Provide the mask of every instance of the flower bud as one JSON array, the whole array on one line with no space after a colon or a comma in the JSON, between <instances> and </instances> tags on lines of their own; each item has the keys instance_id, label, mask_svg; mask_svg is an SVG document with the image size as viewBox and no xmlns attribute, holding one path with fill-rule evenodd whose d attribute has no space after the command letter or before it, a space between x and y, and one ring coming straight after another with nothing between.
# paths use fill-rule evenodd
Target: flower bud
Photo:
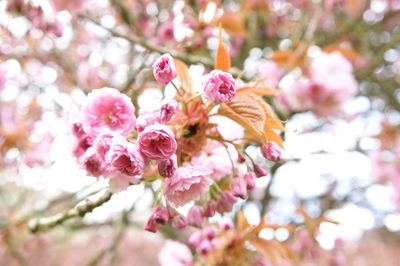
<instances>
[{"instance_id":1,"label":"flower bud","mask_svg":"<svg viewBox=\"0 0 400 266\"><path fill-rule=\"evenodd\" d=\"M153 215L147 222L144 228L147 231L151 232L156 233L158 229L158 224L153 217Z\"/></svg>"},{"instance_id":2,"label":"flower bud","mask_svg":"<svg viewBox=\"0 0 400 266\"><path fill-rule=\"evenodd\" d=\"M262 143L261 149L262 155L268 160L276 162L280 160L281 160L281 149L275 142L271 141L269 141L267 145L263 144Z\"/></svg>"},{"instance_id":3,"label":"flower bud","mask_svg":"<svg viewBox=\"0 0 400 266\"><path fill-rule=\"evenodd\" d=\"M212 244L211 242L207 240L203 240L197 248L196 250L199 254L203 255L203 256L208 254L212 249Z\"/></svg>"},{"instance_id":4,"label":"flower bud","mask_svg":"<svg viewBox=\"0 0 400 266\"><path fill-rule=\"evenodd\" d=\"M233 229L234 225L233 224L232 219L227 216L225 216L219 221L219 225L221 229L226 231L229 230Z\"/></svg>"},{"instance_id":5,"label":"flower bud","mask_svg":"<svg viewBox=\"0 0 400 266\"><path fill-rule=\"evenodd\" d=\"M154 213L153 212L153 217L157 224L165 225L168 221L169 218L168 213L168 209L161 205L158 205Z\"/></svg>"},{"instance_id":6,"label":"flower bud","mask_svg":"<svg viewBox=\"0 0 400 266\"><path fill-rule=\"evenodd\" d=\"M244 178L246 182L246 186L248 190L249 190L253 189L255 185L255 181L256 177L254 173L253 172L249 172L244 175Z\"/></svg>"},{"instance_id":7,"label":"flower bud","mask_svg":"<svg viewBox=\"0 0 400 266\"><path fill-rule=\"evenodd\" d=\"M215 204L217 204L213 201L209 201L203 208L203 216L206 217L212 217L214 216L216 211L215 208Z\"/></svg>"},{"instance_id":8,"label":"flower bud","mask_svg":"<svg viewBox=\"0 0 400 266\"><path fill-rule=\"evenodd\" d=\"M239 163L244 163L246 160L245 156L243 156L239 151L238 154L238 158L237 159Z\"/></svg>"},{"instance_id":9,"label":"flower bud","mask_svg":"<svg viewBox=\"0 0 400 266\"><path fill-rule=\"evenodd\" d=\"M153 73L155 78L157 82L161 84L165 84L171 82L176 76L176 68L172 57L168 54L163 55L157 59L153 65Z\"/></svg>"},{"instance_id":10,"label":"flower bud","mask_svg":"<svg viewBox=\"0 0 400 266\"><path fill-rule=\"evenodd\" d=\"M262 167L261 165L254 163L253 166L255 175L259 178L260 177L267 176L268 174L267 170Z\"/></svg>"},{"instance_id":11,"label":"flower bud","mask_svg":"<svg viewBox=\"0 0 400 266\"><path fill-rule=\"evenodd\" d=\"M202 212L200 207L195 205L189 211L187 219L188 220L188 224L195 227L202 228L203 224L203 219Z\"/></svg>"},{"instance_id":12,"label":"flower bud","mask_svg":"<svg viewBox=\"0 0 400 266\"><path fill-rule=\"evenodd\" d=\"M247 188L245 179L241 177L235 177L237 178L232 178L231 185L231 187L233 195L242 199L245 199L247 195Z\"/></svg>"},{"instance_id":13,"label":"flower bud","mask_svg":"<svg viewBox=\"0 0 400 266\"><path fill-rule=\"evenodd\" d=\"M218 198L217 201L216 206L215 204L216 211L222 214L226 212L230 212L232 209L234 204L236 203L237 199L230 191L223 191Z\"/></svg>"},{"instance_id":14,"label":"flower bud","mask_svg":"<svg viewBox=\"0 0 400 266\"><path fill-rule=\"evenodd\" d=\"M196 247L198 247L201 242L202 242L203 238L202 233L199 231L195 231L195 232L191 234L188 240L188 243L193 246Z\"/></svg>"},{"instance_id":15,"label":"flower bud","mask_svg":"<svg viewBox=\"0 0 400 266\"><path fill-rule=\"evenodd\" d=\"M181 229L185 228L188 224L187 218L181 215L178 215L174 220L172 224L173 228L178 229L178 230Z\"/></svg>"},{"instance_id":16,"label":"flower bud","mask_svg":"<svg viewBox=\"0 0 400 266\"><path fill-rule=\"evenodd\" d=\"M206 228L204 232L204 236L209 240L210 240L214 239L217 235L217 233L215 229L216 228L211 227L207 227L209 228Z\"/></svg>"},{"instance_id":17,"label":"flower bud","mask_svg":"<svg viewBox=\"0 0 400 266\"><path fill-rule=\"evenodd\" d=\"M178 102L174 100L172 100L167 103L162 105L162 106L159 112L159 119L160 123L165 123L169 121L172 118L179 106Z\"/></svg>"},{"instance_id":18,"label":"flower bud","mask_svg":"<svg viewBox=\"0 0 400 266\"><path fill-rule=\"evenodd\" d=\"M177 168L177 159L175 154L170 157L170 158L162 160L158 160L157 162L158 170L161 176L169 178L167 177L169 177L173 176Z\"/></svg>"}]
</instances>

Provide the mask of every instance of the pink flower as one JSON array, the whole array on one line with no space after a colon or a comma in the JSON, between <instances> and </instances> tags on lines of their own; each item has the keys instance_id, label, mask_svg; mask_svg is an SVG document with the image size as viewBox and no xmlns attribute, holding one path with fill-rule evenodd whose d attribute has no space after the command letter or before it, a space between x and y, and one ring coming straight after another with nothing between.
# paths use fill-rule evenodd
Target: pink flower
<instances>
[{"instance_id":1,"label":"pink flower","mask_svg":"<svg viewBox=\"0 0 400 266\"><path fill-rule=\"evenodd\" d=\"M228 212L232 211L233 205L237 202L237 198L229 191L223 191L219 196L216 201L215 207L216 211L222 214L226 212Z\"/></svg>"},{"instance_id":2,"label":"pink flower","mask_svg":"<svg viewBox=\"0 0 400 266\"><path fill-rule=\"evenodd\" d=\"M105 171L104 167L103 162L99 157L95 151L93 147L90 147L85 153L82 157L81 159L81 163L86 170L88 174L92 176L97 177L101 176Z\"/></svg>"},{"instance_id":3,"label":"pink flower","mask_svg":"<svg viewBox=\"0 0 400 266\"><path fill-rule=\"evenodd\" d=\"M159 113L159 117L160 123L165 123L169 121L175 113L179 106L178 102L174 100L172 100L168 102L162 105L162 106Z\"/></svg>"},{"instance_id":4,"label":"pink flower","mask_svg":"<svg viewBox=\"0 0 400 266\"><path fill-rule=\"evenodd\" d=\"M93 137L86 134L79 138L76 138L73 145L73 150L72 152L74 156L78 158L79 157L83 155L86 151L88 149L92 146L93 142Z\"/></svg>"},{"instance_id":5,"label":"pink flower","mask_svg":"<svg viewBox=\"0 0 400 266\"><path fill-rule=\"evenodd\" d=\"M158 225L164 225L168 222L169 218L168 211L164 206L160 205L158 205L156 209L150 218L147 222L144 229L147 231L153 232L153 233L157 232L158 228Z\"/></svg>"},{"instance_id":6,"label":"pink flower","mask_svg":"<svg viewBox=\"0 0 400 266\"><path fill-rule=\"evenodd\" d=\"M232 100L236 95L237 86L235 81L231 74L220 70L212 70L208 75L205 80L203 84L205 96L208 101L215 103L219 103L228 102Z\"/></svg>"},{"instance_id":7,"label":"pink flower","mask_svg":"<svg viewBox=\"0 0 400 266\"><path fill-rule=\"evenodd\" d=\"M201 208L199 206L195 205L189 211L187 219L188 220L188 224L195 227L202 228L203 224L203 217Z\"/></svg>"},{"instance_id":8,"label":"pink flower","mask_svg":"<svg viewBox=\"0 0 400 266\"><path fill-rule=\"evenodd\" d=\"M139 115L139 116L136 121L136 129L140 132L144 130L147 126L152 125L156 122L160 122L159 113L158 109L157 111L145 112Z\"/></svg>"},{"instance_id":9,"label":"pink flower","mask_svg":"<svg viewBox=\"0 0 400 266\"><path fill-rule=\"evenodd\" d=\"M161 266L192 266L193 264L193 257L191 252L189 248L185 245L177 241L167 240L164 246L158 255L158 259Z\"/></svg>"},{"instance_id":10,"label":"pink flower","mask_svg":"<svg viewBox=\"0 0 400 266\"><path fill-rule=\"evenodd\" d=\"M206 217L212 217L214 216L216 212L215 207L215 203L216 205L215 201L209 201L203 208L203 216Z\"/></svg>"},{"instance_id":11,"label":"pink flower","mask_svg":"<svg viewBox=\"0 0 400 266\"><path fill-rule=\"evenodd\" d=\"M177 144L174 133L167 126L156 123L145 128L145 130L140 133L138 137L138 142L141 152L149 158L156 160L166 159L170 157L175 153L177 148Z\"/></svg>"},{"instance_id":12,"label":"pink flower","mask_svg":"<svg viewBox=\"0 0 400 266\"><path fill-rule=\"evenodd\" d=\"M233 195L242 199L245 199L247 195L247 188L245 179L242 177L235 177L237 178L232 178L231 185Z\"/></svg>"},{"instance_id":13,"label":"pink flower","mask_svg":"<svg viewBox=\"0 0 400 266\"><path fill-rule=\"evenodd\" d=\"M158 83L163 84L165 84L171 82L176 76L176 70L175 65L173 61L173 59L169 54L165 54L163 55L157 59L153 65L153 72L154 76Z\"/></svg>"},{"instance_id":14,"label":"pink flower","mask_svg":"<svg viewBox=\"0 0 400 266\"><path fill-rule=\"evenodd\" d=\"M5 86L5 84L7 80L6 77L6 71L2 68L0 68L0 92Z\"/></svg>"},{"instance_id":15,"label":"pink flower","mask_svg":"<svg viewBox=\"0 0 400 266\"><path fill-rule=\"evenodd\" d=\"M106 132L99 134L96 138L93 143L93 146L95 149L100 158L104 161L106 161L106 156L110 148L112 141L115 136L116 135L111 132Z\"/></svg>"},{"instance_id":16,"label":"pink flower","mask_svg":"<svg viewBox=\"0 0 400 266\"><path fill-rule=\"evenodd\" d=\"M275 142L271 141L269 141L267 145L263 144L261 147L261 151L263 156L268 160L275 162L281 160L281 148Z\"/></svg>"},{"instance_id":17,"label":"pink flower","mask_svg":"<svg viewBox=\"0 0 400 266\"><path fill-rule=\"evenodd\" d=\"M194 232L193 232L190 236L188 240L188 243L193 246L196 247L200 244L203 239L203 236L201 231L196 231Z\"/></svg>"},{"instance_id":18,"label":"pink flower","mask_svg":"<svg viewBox=\"0 0 400 266\"><path fill-rule=\"evenodd\" d=\"M168 201L175 207L182 206L191 201L199 200L201 196L205 194L212 182L206 176L210 174L209 170L203 167L197 166L184 165L176 170L175 175L167 179L164 191L164 195L167 201Z\"/></svg>"},{"instance_id":19,"label":"pink flower","mask_svg":"<svg viewBox=\"0 0 400 266\"><path fill-rule=\"evenodd\" d=\"M249 172L244 175L244 178L246 182L246 186L248 190L253 189L255 186L255 181L256 177L254 173L253 172Z\"/></svg>"},{"instance_id":20,"label":"pink flower","mask_svg":"<svg viewBox=\"0 0 400 266\"><path fill-rule=\"evenodd\" d=\"M255 174L258 178L260 177L267 176L268 174L267 170L265 168L258 164L254 163L253 165L253 169Z\"/></svg>"},{"instance_id":21,"label":"pink flower","mask_svg":"<svg viewBox=\"0 0 400 266\"><path fill-rule=\"evenodd\" d=\"M145 165L145 160L142 156L137 146L129 142L123 137L119 136L113 138L107 155L107 162L113 170L117 171L125 175L134 176L138 175L142 175Z\"/></svg>"},{"instance_id":22,"label":"pink flower","mask_svg":"<svg viewBox=\"0 0 400 266\"><path fill-rule=\"evenodd\" d=\"M110 88L103 88L101 89L93 90L87 97L82 109L83 117L83 129L90 134L96 135L100 133L101 131L106 129L117 132L125 136L130 134L135 127L135 109L129 97L119 92L118 90Z\"/></svg>"},{"instance_id":23,"label":"pink flower","mask_svg":"<svg viewBox=\"0 0 400 266\"><path fill-rule=\"evenodd\" d=\"M173 176L177 168L177 159L175 154L170 157L170 158L157 161L158 170L161 176L165 177L169 177Z\"/></svg>"}]
</instances>

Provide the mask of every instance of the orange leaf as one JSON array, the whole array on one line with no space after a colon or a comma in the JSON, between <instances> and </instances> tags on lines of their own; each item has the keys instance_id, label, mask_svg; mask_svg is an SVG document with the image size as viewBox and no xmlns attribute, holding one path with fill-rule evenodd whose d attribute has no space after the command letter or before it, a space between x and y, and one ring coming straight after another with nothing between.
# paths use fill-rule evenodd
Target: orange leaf
<instances>
[{"instance_id":1,"label":"orange leaf","mask_svg":"<svg viewBox=\"0 0 400 266\"><path fill-rule=\"evenodd\" d=\"M264 96L275 95L279 93L279 91L275 89L270 88L266 86L257 86L257 84L249 84L238 89L237 92L240 93L251 93L260 96Z\"/></svg>"},{"instance_id":2,"label":"orange leaf","mask_svg":"<svg viewBox=\"0 0 400 266\"><path fill-rule=\"evenodd\" d=\"M224 44L222 40L222 30L220 27L219 34L219 44L216 56L215 65L215 69L217 69L221 70L228 73L231 65L230 57L228 49Z\"/></svg>"},{"instance_id":3,"label":"orange leaf","mask_svg":"<svg viewBox=\"0 0 400 266\"><path fill-rule=\"evenodd\" d=\"M272 129L284 130L283 126L280 121L273 112L270 106L262 99L256 95L248 93L238 93L236 97L231 102L222 104L221 105L218 112L220 115L225 116L240 124L247 129L252 138L262 143L265 143L269 141L275 141L278 145L283 146L283 142L279 134L278 134Z\"/></svg>"},{"instance_id":4,"label":"orange leaf","mask_svg":"<svg viewBox=\"0 0 400 266\"><path fill-rule=\"evenodd\" d=\"M174 61L177 73L177 77L178 79L181 83L182 88L187 92L188 92L192 91L193 87L193 81L190 75L189 70L186 64L180 60L178 59L174 59ZM182 91L179 92L183 93Z\"/></svg>"},{"instance_id":5,"label":"orange leaf","mask_svg":"<svg viewBox=\"0 0 400 266\"><path fill-rule=\"evenodd\" d=\"M244 37L248 34L244 25L246 20L249 13L249 9L250 8L246 7L237 12L225 12L222 16L215 20L210 24L215 25L221 25L225 30L229 31L234 34Z\"/></svg>"},{"instance_id":6,"label":"orange leaf","mask_svg":"<svg viewBox=\"0 0 400 266\"><path fill-rule=\"evenodd\" d=\"M267 259L272 263L275 265L280 265L281 260L290 260L292 257L292 252L285 246L281 243L275 240L268 240L260 238L256 238L254 239L250 239L249 241L257 250L259 252Z\"/></svg>"},{"instance_id":7,"label":"orange leaf","mask_svg":"<svg viewBox=\"0 0 400 266\"><path fill-rule=\"evenodd\" d=\"M244 232L245 231L250 227L250 225L247 220L242 211L239 211L237 214L237 227L239 230Z\"/></svg>"},{"instance_id":8,"label":"orange leaf","mask_svg":"<svg viewBox=\"0 0 400 266\"><path fill-rule=\"evenodd\" d=\"M264 137L263 134L263 128L265 121L267 118L264 109L262 105L259 101L257 96L249 94L238 94L231 102L225 103L221 105L218 111L219 114L227 117L238 123L248 130L250 134L256 138L259 142L263 142Z\"/></svg>"}]
</instances>

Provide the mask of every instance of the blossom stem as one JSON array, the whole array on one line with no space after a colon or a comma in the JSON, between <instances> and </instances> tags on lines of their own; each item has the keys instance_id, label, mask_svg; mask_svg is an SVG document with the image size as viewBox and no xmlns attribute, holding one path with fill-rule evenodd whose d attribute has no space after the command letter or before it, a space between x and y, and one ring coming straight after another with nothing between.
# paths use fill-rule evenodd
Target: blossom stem
<instances>
[{"instance_id":1,"label":"blossom stem","mask_svg":"<svg viewBox=\"0 0 400 266\"><path fill-rule=\"evenodd\" d=\"M49 217L35 218L29 220L28 225L29 230L33 233L41 232L46 231L72 218L77 217L83 217L87 213L91 212L94 209L100 206L106 202L109 201L113 193L107 190L101 197L94 201L86 200L86 203L84 204L54 215Z\"/></svg>"}]
</instances>

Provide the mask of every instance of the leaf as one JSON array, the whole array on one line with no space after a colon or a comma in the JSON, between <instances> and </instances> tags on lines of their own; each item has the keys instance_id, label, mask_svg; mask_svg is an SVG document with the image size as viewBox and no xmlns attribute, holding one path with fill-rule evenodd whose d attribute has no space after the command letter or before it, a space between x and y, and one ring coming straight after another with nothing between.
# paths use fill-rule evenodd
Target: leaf
<instances>
[{"instance_id":1,"label":"leaf","mask_svg":"<svg viewBox=\"0 0 400 266\"><path fill-rule=\"evenodd\" d=\"M244 25L249 13L249 8L244 8L236 12L226 12L222 14L222 16L217 19L216 19L210 24L215 25L220 25L226 30L236 35L241 35L239 36L244 37L248 34Z\"/></svg>"},{"instance_id":2,"label":"leaf","mask_svg":"<svg viewBox=\"0 0 400 266\"><path fill-rule=\"evenodd\" d=\"M260 96L264 96L275 95L279 93L279 91L275 89L267 87L268 86L258 86L258 84L246 84L248 85L238 88L237 92L240 93L251 93Z\"/></svg>"},{"instance_id":3,"label":"leaf","mask_svg":"<svg viewBox=\"0 0 400 266\"><path fill-rule=\"evenodd\" d=\"M186 64L180 60L178 59L174 59L174 61L177 73L177 77L178 79L181 83L182 88L187 92L191 92L193 89L193 81L190 75L189 70ZM183 93L182 91L179 92Z\"/></svg>"},{"instance_id":4,"label":"leaf","mask_svg":"<svg viewBox=\"0 0 400 266\"><path fill-rule=\"evenodd\" d=\"M269 141L274 141L283 148L282 137L273 130L285 130L281 122L273 112L272 108L262 99L258 96L250 93L241 93L237 93L237 95L231 102L222 104L218 110L218 114L229 118L246 128L253 139L261 143L265 143Z\"/></svg>"},{"instance_id":5,"label":"leaf","mask_svg":"<svg viewBox=\"0 0 400 266\"><path fill-rule=\"evenodd\" d=\"M289 260L292 258L292 254L291 250L281 243L275 240L268 240L260 238L256 238L254 239L250 239L249 241L257 250L259 252L267 259L272 263L275 265L280 265L280 261L283 260Z\"/></svg>"},{"instance_id":6,"label":"leaf","mask_svg":"<svg viewBox=\"0 0 400 266\"><path fill-rule=\"evenodd\" d=\"M237 96L230 102L222 104L221 105L218 111L218 114L225 116L229 118L238 123L247 129L251 135L255 137L258 141L263 142L264 137L263 130L264 123L267 118L262 105L257 99L257 96L249 94L237 94Z\"/></svg>"},{"instance_id":7,"label":"leaf","mask_svg":"<svg viewBox=\"0 0 400 266\"><path fill-rule=\"evenodd\" d=\"M219 33L219 44L216 56L215 65L215 69L217 69L221 70L228 73L231 65L230 57L228 49L224 44L222 40L222 30L220 26Z\"/></svg>"},{"instance_id":8,"label":"leaf","mask_svg":"<svg viewBox=\"0 0 400 266\"><path fill-rule=\"evenodd\" d=\"M250 225L247 220L242 211L239 211L237 214L237 227L239 230L244 232L245 231L250 227Z\"/></svg>"}]
</instances>

